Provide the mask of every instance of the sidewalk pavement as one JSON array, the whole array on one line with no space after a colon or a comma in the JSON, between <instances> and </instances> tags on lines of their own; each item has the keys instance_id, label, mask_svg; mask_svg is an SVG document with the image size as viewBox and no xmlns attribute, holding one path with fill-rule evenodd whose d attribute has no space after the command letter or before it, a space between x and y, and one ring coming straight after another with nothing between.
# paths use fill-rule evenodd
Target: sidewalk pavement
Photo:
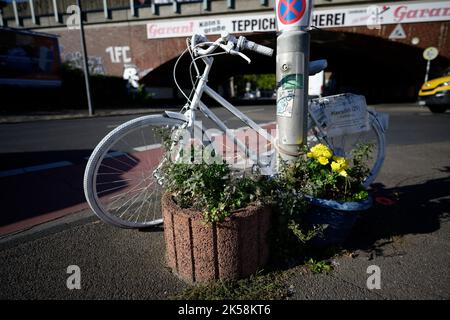
<instances>
[{"instance_id":1,"label":"sidewalk pavement","mask_svg":"<svg viewBox=\"0 0 450 320\"><path fill-rule=\"evenodd\" d=\"M58 111L33 111L25 115L19 114L0 114L0 124L11 123L17 123L37 121L73 119L90 118L88 112L84 110L60 110ZM95 114L91 117L117 116L160 113L166 110L175 111L179 111L182 106L175 107L171 106L169 107L141 108L106 109L102 109L96 110ZM406 108L411 108L412 105L420 111L420 107L410 103L405 103L403 104L382 104L373 106L377 108L384 108L391 111L402 110ZM267 104L274 104L274 101L268 101Z\"/></svg>"},{"instance_id":2,"label":"sidewalk pavement","mask_svg":"<svg viewBox=\"0 0 450 320\"><path fill-rule=\"evenodd\" d=\"M37 121L56 120L74 119L87 118L91 118L87 111L79 110L62 110L58 111L54 111L30 112L26 115L16 114L0 114L0 124L11 123L17 123ZM131 115L161 113L166 110L179 111L182 107L173 108L175 107L160 107L156 108L145 108L103 109L97 110L92 117L118 116Z\"/></svg>"},{"instance_id":3,"label":"sidewalk pavement","mask_svg":"<svg viewBox=\"0 0 450 320\"><path fill-rule=\"evenodd\" d=\"M286 285L292 288L293 294L289 299L450 299L450 174L448 159L450 144L443 139L433 143L399 144L389 146L385 163L378 180L383 183L375 186L378 196L375 208L362 218L346 248L352 255L344 255L334 259L335 269L329 274L319 274L296 272L288 280ZM118 229L100 222L88 210L0 240L0 288L0 299L164 299L188 287L174 276L165 266L163 230L148 232ZM65 283L69 275L66 271L69 265L78 265L81 270L81 290L68 290ZM366 287L367 269L371 264L381 268L381 290L370 290Z\"/></svg>"}]
</instances>

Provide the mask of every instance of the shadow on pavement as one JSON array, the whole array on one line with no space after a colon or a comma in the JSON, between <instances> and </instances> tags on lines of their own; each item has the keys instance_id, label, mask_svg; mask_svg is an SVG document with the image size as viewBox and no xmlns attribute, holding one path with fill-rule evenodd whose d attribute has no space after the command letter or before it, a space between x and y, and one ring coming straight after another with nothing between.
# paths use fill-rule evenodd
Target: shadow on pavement
<instances>
[{"instance_id":1,"label":"shadow on pavement","mask_svg":"<svg viewBox=\"0 0 450 320\"><path fill-rule=\"evenodd\" d=\"M40 220L40 216L55 213L67 214L76 212L87 208L83 187L83 180L87 159L93 150L64 150L60 151L51 151L16 153L5 153L1 154L3 165L1 170L10 170L43 164L69 160L72 164L66 166L0 177L0 187L2 191L2 213L0 217L0 227L9 225L33 218ZM101 187L106 190L105 195L122 190L127 187L126 183L109 192L107 189L112 181L108 182L107 175ZM133 166L129 165L120 167L124 172L131 170ZM139 159L134 158L135 162L139 164Z\"/></svg>"},{"instance_id":2,"label":"shadow on pavement","mask_svg":"<svg viewBox=\"0 0 450 320\"><path fill-rule=\"evenodd\" d=\"M449 218L450 198L450 174L448 177L430 180L420 184L404 186L386 189L382 184L373 185L375 200L375 205L368 213L363 215L355 227L352 235L345 245L346 249L354 250L358 249L366 251L372 252L376 255L383 255L383 246L393 242L393 238L410 234L422 234L431 233L439 229L442 221ZM450 167L446 167L440 171L450 173Z\"/></svg>"}]
</instances>

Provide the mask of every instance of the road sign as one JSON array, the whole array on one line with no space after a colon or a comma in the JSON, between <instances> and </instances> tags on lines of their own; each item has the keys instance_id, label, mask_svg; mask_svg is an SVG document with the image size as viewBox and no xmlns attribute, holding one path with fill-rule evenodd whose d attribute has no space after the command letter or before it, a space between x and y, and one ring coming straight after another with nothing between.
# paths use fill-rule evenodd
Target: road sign
<instances>
[{"instance_id":1,"label":"road sign","mask_svg":"<svg viewBox=\"0 0 450 320\"><path fill-rule=\"evenodd\" d=\"M303 16L306 8L306 4L305 0L280 0L278 4L278 17L280 21L284 24L292 24L300 20Z\"/></svg>"},{"instance_id":2,"label":"road sign","mask_svg":"<svg viewBox=\"0 0 450 320\"><path fill-rule=\"evenodd\" d=\"M275 5L278 25L278 30L282 31L285 30L290 29L292 30L297 29L297 30L308 27L310 23L311 12L312 6L312 0L277 0Z\"/></svg>"},{"instance_id":3,"label":"road sign","mask_svg":"<svg viewBox=\"0 0 450 320\"><path fill-rule=\"evenodd\" d=\"M424 50L423 55L424 59L429 61L433 60L438 56L439 52L437 48L433 47L429 47Z\"/></svg>"},{"instance_id":4,"label":"road sign","mask_svg":"<svg viewBox=\"0 0 450 320\"><path fill-rule=\"evenodd\" d=\"M389 39L403 39L407 38L406 32L404 30L401 24L397 24L397 25L394 29L389 36Z\"/></svg>"}]
</instances>

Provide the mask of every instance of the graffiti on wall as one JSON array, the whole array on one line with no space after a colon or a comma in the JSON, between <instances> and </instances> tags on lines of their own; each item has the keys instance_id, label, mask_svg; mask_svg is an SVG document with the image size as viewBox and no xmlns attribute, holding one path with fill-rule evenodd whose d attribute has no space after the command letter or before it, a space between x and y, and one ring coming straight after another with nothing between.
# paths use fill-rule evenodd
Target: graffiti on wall
<instances>
[{"instance_id":1,"label":"graffiti on wall","mask_svg":"<svg viewBox=\"0 0 450 320\"><path fill-rule=\"evenodd\" d=\"M139 88L139 82L138 84L139 78L139 71L135 64L127 64L125 65L124 66L123 79L128 81L127 82L127 86L130 91L133 87L135 89Z\"/></svg>"},{"instance_id":2,"label":"graffiti on wall","mask_svg":"<svg viewBox=\"0 0 450 320\"><path fill-rule=\"evenodd\" d=\"M130 56L130 51L131 51L129 46L117 46L113 47L109 47L105 50L110 56L111 62L114 63L125 63L123 64L131 63L132 60Z\"/></svg>"},{"instance_id":3,"label":"graffiti on wall","mask_svg":"<svg viewBox=\"0 0 450 320\"><path fill-rule=\"evenodd\" d=\"M89 56L88 59L88 66L90 74L94 74L105 75L106 71L104 66L102 57L96 56ZM72 67L78 69L82 69L83 67L83 58L81 52L71 52L64 55L64 61Z\"/></svg>"}]
</instances>

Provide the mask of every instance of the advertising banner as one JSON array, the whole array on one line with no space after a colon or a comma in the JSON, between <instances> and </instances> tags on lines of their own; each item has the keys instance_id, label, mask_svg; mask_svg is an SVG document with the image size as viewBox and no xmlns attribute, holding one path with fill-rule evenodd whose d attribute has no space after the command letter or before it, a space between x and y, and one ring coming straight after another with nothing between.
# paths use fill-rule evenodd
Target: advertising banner
<instances>
[{"instance_id":1,"label":"advertising banner","mask_svg":"<svg viewBox=\"0 0 450 320\"><path fill-rule=\"evenodd\" d=\"M311 25L320 28L366 26L390 24L442 21L450 21L450 1L441 1L406 3L395 2L372 5L363 5L318 9L314 9L310 19ZM231 33L272 32L277 30L277 16L272 12L258 14L234 15L223 15L209 16L205 18L195 18L187 20L161 20L157 22L147 23L147 35L148 39L179 37L189 36L195 33L202 33L206 35L219 34L225 30ZM282 13L286 21L301 24L307 22L302 15L297 22L284 6ZM288 26L278 26L281 29Z\"/></svg>"}]
</instances>

